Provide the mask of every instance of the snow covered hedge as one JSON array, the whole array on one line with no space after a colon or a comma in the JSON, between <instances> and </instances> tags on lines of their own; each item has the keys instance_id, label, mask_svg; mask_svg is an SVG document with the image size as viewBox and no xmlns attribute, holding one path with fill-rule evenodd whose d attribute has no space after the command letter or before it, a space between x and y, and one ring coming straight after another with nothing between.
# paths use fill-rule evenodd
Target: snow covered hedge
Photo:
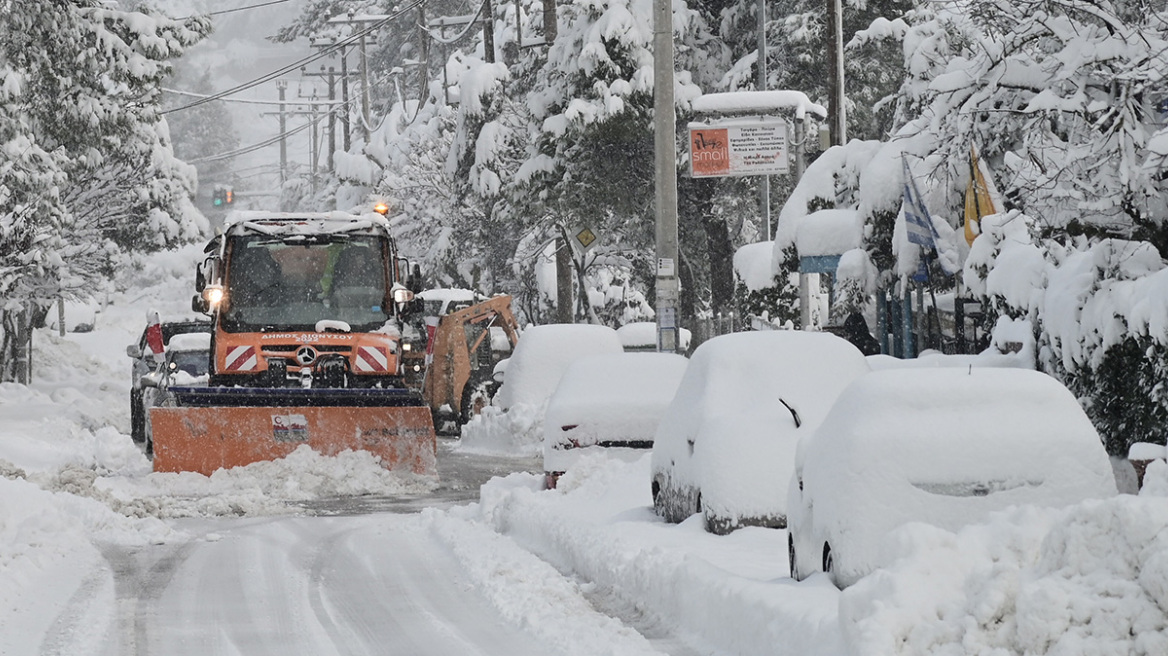
<instances>
[{"instance_id":1,"label":"snow covered hedge","mask_svg":"<svg viewBox=\"0 0 1168 656\"><path fill-rule=\"evenodd\" d=\"M1079 397L1112 455L1125 456L1132 442L1162 442L1168 429L1168 396L1164 383L1168 369L1168 271L1159 252L1147 242L1108 239L1093 243L1082 237L1061 241L1036 241L1032 218L1016 211L984 218L981 236L974 242L965 266L965 281L971 293L985 298L989 315L1029 319L1035 327L1040 368L1062 380Z\"/></svg>"}]
</instances>

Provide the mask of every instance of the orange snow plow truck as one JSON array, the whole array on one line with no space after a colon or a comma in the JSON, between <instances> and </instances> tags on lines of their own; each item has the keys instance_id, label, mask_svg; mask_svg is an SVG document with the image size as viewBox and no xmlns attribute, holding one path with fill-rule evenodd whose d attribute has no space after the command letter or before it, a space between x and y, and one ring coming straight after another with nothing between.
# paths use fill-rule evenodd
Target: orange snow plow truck
<instances>
[{"instance_id":1,"label":"orange snow plow truck","mask_svg":"<svg viewBox=\"0 0 1168 656\"><path fill-rule=\"evenodd\" d=\"M224 232L207 244L207 257L197 269L193 309L211 314L213 326L208 386L202 387L170 387L168 405L150 410L155 472L195 471L209 476L214 470L284 457L303 444L327 456L347 449L366 450L380 457L384 467L433 475L436 471L436 438L430 411L417 391L406 388L401 363L401 324L415 306L416 268L410 277L408 262L399 257L385 217L375 213L359 216L344 213L302 214L239 212L229 216Z\"/></svg>"}]
</instances>

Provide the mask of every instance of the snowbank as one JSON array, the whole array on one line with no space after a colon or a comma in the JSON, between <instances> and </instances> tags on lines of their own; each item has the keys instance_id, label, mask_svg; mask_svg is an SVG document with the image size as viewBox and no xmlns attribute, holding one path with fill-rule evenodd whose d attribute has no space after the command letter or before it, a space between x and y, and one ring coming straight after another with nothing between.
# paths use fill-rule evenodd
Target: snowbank
<instances>
[{"instance_id":1,"label":"snowbank","mask_svg":"<svg viewBox=\"0 0 1168 656\"><path fill-rule=\"evenodd\" d=\"M895 654L961 655L970 654L1168 654L1168 498L1127 495L1061 510L1016 509L994 516L989 522L953 533L919 524L903 528L891 539L897 558L894 564L844 591L839 609L850 649L859 656Z\"/></svg>"},{"instance_id":2,"label":"snowbank","mask_svg":"<svg viewBox=\"0 0 1168 656\"><path fill-rule=\"evenodd\" d=\"M564 476L557 491L539 491L543 481L536 475L519 474L493 480L482 488L480 504L453 511L487 523L563 571L636 607L648 622L676 628L682 638L700 652L749 655L787 653L805 656L845 654L837 618L839 592L822 578L796 583L786 578L784 531L755 528L743 529L723 538L707 534L697 520L669 526L653 515L648 485L648 457L629 464L599 456L586 458Z\"/></svg>"},{"instance_id":3,"label":"snowbank","mask_svg":"<svg viewBox=\"0 0 1168 656\"><path fill-rule=\"evenodd\" d=\"M485 523L570 575L637 608L648 622L678 628L694 650L723 654L852 654L856 656L1008 654L1168 654L1168 463L1153 462L1142 495L1088 501L1065 509L1016 507L990 516L987 521L953 532L919 523L902 527L881 540L891 563L840 593L820 574L798 583L786 578L785 531L749 528L721 537L705 533L696 519L670 526L653 515L647 485L648 459L629 464L594 455L581 461L562 478L558 490L542 492L539 476L516 474L484 485L480 504L452 511L452 515Z\"/></svg>"}]
</instances>

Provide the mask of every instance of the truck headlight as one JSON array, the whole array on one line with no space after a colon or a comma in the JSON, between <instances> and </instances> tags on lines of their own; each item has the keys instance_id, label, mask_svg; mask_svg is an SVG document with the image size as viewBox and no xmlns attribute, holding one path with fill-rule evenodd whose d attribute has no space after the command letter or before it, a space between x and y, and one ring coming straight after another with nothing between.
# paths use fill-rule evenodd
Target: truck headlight
<instances>
[{"instance_id":1,"label":"truck headlight","mask_svg":"<svg viewBox=\"0 0 1168 656\"><path fill-rule=\"evenodd\" d=\"M217 307L223 300L225 296L225 291L220 285L210 285L203 289L203 297L210 307L213 308Z\"/></svg>"}]
</instances>

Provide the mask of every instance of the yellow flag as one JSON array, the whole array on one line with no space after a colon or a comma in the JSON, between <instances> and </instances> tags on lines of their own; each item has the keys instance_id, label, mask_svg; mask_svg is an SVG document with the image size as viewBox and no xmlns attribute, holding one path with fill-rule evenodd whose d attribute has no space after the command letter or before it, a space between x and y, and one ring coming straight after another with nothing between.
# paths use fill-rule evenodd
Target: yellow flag
<instances>
[{"instance_id":1,"label":"yellow flag","mask_svg":"<svg viewBox=\"0 0 1168 656\"><path fill-rule=\"evenodd\" d=\"M967 243L971 245L980 233L980 221L985 216L998 213L1003 209L1001 201L985 163L979 158L976 145L971 145L971 176L965 193L965 217L964 232Z\"/></svg>"}]
</instances>

